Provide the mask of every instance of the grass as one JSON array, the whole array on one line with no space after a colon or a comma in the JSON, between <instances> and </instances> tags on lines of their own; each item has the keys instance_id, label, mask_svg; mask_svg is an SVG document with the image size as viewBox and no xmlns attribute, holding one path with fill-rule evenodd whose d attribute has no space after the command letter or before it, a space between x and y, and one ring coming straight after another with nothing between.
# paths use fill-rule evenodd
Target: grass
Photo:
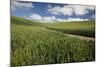
<instances>
[{"instance_id":1,"label":"grass","mask_svg":"<svg viewBox=\"0 0 100 67\"><path fill-rule=\"evenodd\" d=\"M66 22L54 23L50 25L49 24L46 28L53 30L60 31L64 33L67 33L77 35L91 37L95 37L95 22L93 21L80 21L78 22Z\"/></svg>"},{"instance_id":2,"label":"grass","mask_svg":"<svg viewBox=\"0 0 100 67\"><path fill-rule=\"evenodd\" d=\"M13 16L11 18L11 24L20 25L24 26L22 25L27 26L43 26L43 24L35 21L31 21L26 19L20 18Z\"/></svg>"},{"instance_id":3,"label":"grass","mask_svg":"<svg viewBox=\"0 0 100 67\"><path fill-rule=\"evenodd\" d=\"M80 39L70 37L63 33L58 31L53 31L45 28L44 25L42 28L41 24L36 26L35 27L34 22L31 26L29 25L16 24L15 22L20 22L14 19L17 19L15 18L10 18L13 20L11 26L11 66L17 66L30 65L47 64L65 63L78 62L90 61L94 61L95 59L95 42L93 41L80 40ZM25 22L25 19L24 20Z\"/></svg>"}]
</instances>

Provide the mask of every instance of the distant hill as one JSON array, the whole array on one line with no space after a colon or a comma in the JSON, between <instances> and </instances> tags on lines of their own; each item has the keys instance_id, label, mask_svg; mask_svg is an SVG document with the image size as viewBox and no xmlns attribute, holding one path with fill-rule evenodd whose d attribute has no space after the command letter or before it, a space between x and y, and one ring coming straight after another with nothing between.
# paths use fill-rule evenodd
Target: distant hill
<instances>
[{"instance_id":1,"label":"distant hill","mask_svg":"<svg viewBox=\"0 0 100 67\"><path fill-rule=\"evenodd\" d=\"M16 27L14 26L19 26L17 27L21 26L19 27L24 26L26 29L27 27L25 26L31 27L29 26L35 27L39 27L43 28L43 27L50 30L60 31L60 32L72 34L78 35L91 37L95 37L95 21L92 20L88 21L81 21L67 22L62 22L48 23L42 23L38 22L25 19L16 17L14 16L12 16L11 19L11 23L14 28Z\"/></svg>"},{"instance_id":2,"label":"distant hill","mask_svg":"<svg viewBox=\"0 0 100 67\"><path fill-rule=\"evenodd\" d=\"M67 22L69 21L59 22L55 22L51 24L57 25L62 24L66 25L64 24L74 24L87 23L95 23L95 20L90 20L86 21L73 21ZM50 24L49 22L48 24Z\"/></svg>"},{"instance_id":3,"label":"distant hill","mask_svg":"<svg viewBox=\"0 0 100 67\"><path fill-rule=\"evenodd\" d=\"M21 25L32 26L40 26L44 24L34 21L28 20L26 19L13 16L11 18L11 24Z\"/></svg>"},{"instance_id":4,"label":"distant hill","mask_svg":"<svg viewBox=\"0 0 100 67\"><path fill-rule=\"evenodd\" d=\"M13 16L11 18L11 24L19 25L32 26L43 26L53 28L64 28L71 29L84 28L85 27L86 28L90 28L90 29L94 28L95 26L95 21L94 20L86 21L80 21L66 22L61 22L47 23L42 23L35 21L28 20L26 19ZM92 25L92 28L91 27Z\"/></svg>"}]
</instances>

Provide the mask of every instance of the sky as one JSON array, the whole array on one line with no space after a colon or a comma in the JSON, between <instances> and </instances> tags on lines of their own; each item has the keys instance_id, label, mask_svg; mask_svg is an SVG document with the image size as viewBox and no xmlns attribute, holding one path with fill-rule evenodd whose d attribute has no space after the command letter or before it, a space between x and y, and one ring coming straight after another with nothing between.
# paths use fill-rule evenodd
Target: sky
<instances>
[{"instance_id":1,"label":"sky","mask_svg":"<svg viewBox=\"0 0 100 67\"><path fill-rule=\"evenodd\" d=\"M27 2L23 1L25 2L21 1L11 1L11 16L14 16L23 18L28 19L33 21L37 21L45 23L50 22L60 22L69 21L67 22L72 21L81 21L94 20L95 18L95 6L87 5L81 5L69 4L65 4L51 3L35 2L29 2L25 1Z\"/></svg>"}]
</instances>

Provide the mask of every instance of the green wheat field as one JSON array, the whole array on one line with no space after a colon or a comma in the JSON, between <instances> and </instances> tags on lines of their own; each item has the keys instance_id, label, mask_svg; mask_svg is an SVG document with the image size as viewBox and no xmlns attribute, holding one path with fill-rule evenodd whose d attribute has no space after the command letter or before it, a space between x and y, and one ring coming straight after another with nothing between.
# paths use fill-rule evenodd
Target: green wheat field
<instances>
[{"instance_id":1,"label":"green wheat field","mask_svg":"<svg viewBox=\"0 0 100 67\"><path fill-rule=\"evenodd\" d=\"M80 36L89 38L93 38L95 39L95 22L94 20L86 21L82 21L66 23L67 22L55 23L41 23L34 21L27 20L22 18L17 18L19 17L12 16L11 19L11 66L18 66L33 65L50 64L65 63L80 62L91 61L95 61L95 40L81 39L81 38L72 37L68 36L68 34Z\"/></svg>"}]
</instances>

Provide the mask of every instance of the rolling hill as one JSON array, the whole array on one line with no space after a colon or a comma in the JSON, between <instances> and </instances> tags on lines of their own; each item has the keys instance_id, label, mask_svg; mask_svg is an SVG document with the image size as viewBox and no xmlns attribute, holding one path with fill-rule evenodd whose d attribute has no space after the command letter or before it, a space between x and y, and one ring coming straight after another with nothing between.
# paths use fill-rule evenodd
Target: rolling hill
<instances>
[{"instance_id":1,"label":"rolling hill","mask_svg":"<svg viewBox=\"0 0 100 67\"><path fill-rule=\"evenodd\" d=\"M65 33L77 35L91 37L95 37L95 21L94 20L88 21L79 21L75 22L77 21L71 22L62 22L48 23L42 23L38 22L25 19L12 16L11 19L11 24L14 24L11 26L17 26L15 25L19 26L17 25L26 26L32 26L37 27L35 26L42 27L43 27L47 29L52 30L59 31Z\"/></svg>"},{"instance_id":2,"label":"rolling hill","mask_svg":"<svg viewBox=\"0 0 100 67\"><path fill-rule=\"evenodd\" d=\"M30 65L47 64L66 63L77 62L94 61L95 61L95 41L91 40L84 40L74 37L74 38L70 36L66 35L66 33L62 33L62 32L60 28L59 27L59 31L54 29L58 29L57 26L57 24L54 25L56 26L51 25L47 25L47 23L44 24L27 20L25 19L15 17L11 17L11 67L22 66ZM62 23L58 25L58 26L61 25L63 26L61 28L66 26L66 25ZM68 27L72 28L73 25L71 23L72 26L70 26ZM56 28L51 29L51 28L52 26ZM73 31L76 32L76 31L77 30ZM71 34L73 32L72 30ZM49 27L50 29L48 29ZM59 32L60 30L61 32ZM79 30L78 32L80 32ZM67 32L67 29L66 30Z\"/></svg>"},{"instance_id":3,"label":"rolling hill","mask_svg":"<svg viewBox=\"0 0 100 67\"><path fill-rule=\"evenodd\" d=\"M11 18L11 24L19 25L32 26L40 26L44 24L34 21L28 20L26 19L13 16Z\"/></svg>"}]
</instances>

